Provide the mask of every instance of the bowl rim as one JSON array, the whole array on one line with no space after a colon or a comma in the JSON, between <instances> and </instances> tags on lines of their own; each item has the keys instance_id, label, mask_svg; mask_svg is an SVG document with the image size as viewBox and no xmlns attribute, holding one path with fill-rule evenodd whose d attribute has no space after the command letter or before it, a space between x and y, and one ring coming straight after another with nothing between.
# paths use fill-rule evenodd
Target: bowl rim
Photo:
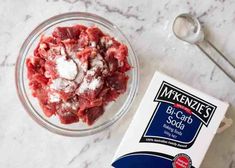
<instances>
[{"instance_id":1,"label":"bowl rim","mask_svg":"<svg viewBox=\"0 0 235 168\"><path fill-rule=\"evenodd\" d=\"M86 12L69 12L57 15L56 15L47 19L41 23L35 28L34 28L24 41L20 49L17 59L15 69L15 83L18 96L25 110L30 116L30 117L40 125L45 128L51 132L61 135L73 137L77 137L91 135L100 132L114 124L124 116L130 108L136 96L138 90L139 84L139 64L138 59L129 41L122 31L114 24L106 19L98 15ZM107 25L119 33L120 36L125 40L126 44L131 51L133 62L136 67L133 70L136 72L133 74L134 86L131 90L127 98L124 102L122 106L114 116L110 119L109 119L95 127L81 130L72 130L56 126L56 125L44 119L38 114L29 101L27 103L26 92L23 87L22 89L23 78L21 73L22 69L21 65L25 56L24 55L25 51L35 36L44 28L52 23L64 19L76 17L78 19L87 19L87 18L97 20L103 24ZM31 108L33 108L33 112ZM94 21L90 20L88 21Z\"/></svg>"}]
</instances>

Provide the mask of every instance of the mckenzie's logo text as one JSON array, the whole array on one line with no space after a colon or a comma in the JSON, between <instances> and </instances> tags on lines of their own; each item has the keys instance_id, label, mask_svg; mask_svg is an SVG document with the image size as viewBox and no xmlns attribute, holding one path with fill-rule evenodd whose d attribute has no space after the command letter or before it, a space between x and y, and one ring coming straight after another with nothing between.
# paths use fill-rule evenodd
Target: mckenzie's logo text
<instances>
[{"instance_id":1,"label":"mckenzie's logo text","mask_svg":"<svg viewBox=\"0 0 235 168\"><path fill-rule=\"evenodd\" d=\"M170 84L166 82L163 82L160 89L157 94L157 95L154 100L154 101L158 102L162 102L160 101L171 103L180 108L186 110L184 111L189 112L193 114L198 118L199 118L207 127L213 114L216 109L216 106L193 95L185 91Z\"/></svg>"}]
</instances>

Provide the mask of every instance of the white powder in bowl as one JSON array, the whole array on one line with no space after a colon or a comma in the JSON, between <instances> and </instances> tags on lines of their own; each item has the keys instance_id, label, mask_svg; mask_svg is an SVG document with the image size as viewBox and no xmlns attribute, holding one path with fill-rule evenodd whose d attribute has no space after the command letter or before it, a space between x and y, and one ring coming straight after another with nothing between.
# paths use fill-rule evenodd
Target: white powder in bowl
<instances>
[{"instance_id":1,"label":"white powder in bowl","mask_svg":"<svg viewBox=\"0 0 235 168\"><path fill-rule=\"evenodd\" d=\"M91 60L91 66L94 67L104 68L105 64L104 65L104 60L100 54L99 54L97 55L96 55L94 59Z\"/></svg>"},{"instance_id":2,"label":"white powder in bowl","mask_svg":"<svg viewBox=\"0 0 235 168\"><path fill-rule=\"evenodd\" d=\"M60 58L56 59L56 68L58 73L61 78L64 78L70 80L74 80L78 72L76 63L71 59L68 60L67 61L65 57L58 57Z\"/></svg>"},{"instance_id":3,"label":"white powder in bowl","mask_svg":"<svg viewBox=\"0 0 235 168\"><path fill-rule=\"evenodd\" d=\"M49 101L53 103L55 102L59 102L60 101L60 97L58 93L52 92L53 93L50 92L48 93Z\"/></svg>"},{"instance_id":4,"label":"white powder in bowl","mask_svg":"<svg viewBox=\"0 0 235 168\"><path fill-rule=\"evenodd\" d=\"M88 90L94 90L98 88L102 85L102 82L100 77L96 78L95 78L90 81L89 81L85 78L78 89L77 93L80 94L81 94Z\"/></svg>"},{"instance_id":5,"label":"white powder in bowl","mask_svg":"<svg viewBox=\"0 0 235 168\"><path fill-rule=\"evenodd\" d=\"M66 80L67 79L58 78L54 80L53 80L50 86L50 89L52 89L60 91L62 90L67 93L72 92L76 87L76 86L75 82Z\"/></svg>"}]
</instances>

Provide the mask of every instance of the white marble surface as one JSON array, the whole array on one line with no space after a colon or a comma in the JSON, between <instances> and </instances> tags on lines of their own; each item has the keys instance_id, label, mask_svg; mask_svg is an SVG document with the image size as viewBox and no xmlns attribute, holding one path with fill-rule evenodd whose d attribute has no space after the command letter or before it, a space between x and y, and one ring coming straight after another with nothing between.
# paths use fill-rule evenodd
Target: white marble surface
<instances>
[{"instance_id":1,"label":"white marble surface","mask_svg":"<svg viewBox=\"0 0 235 168\"><path fill-rule=\"evenodd\" d=\"M103 168L108 167L115 151L124 133L128 126L152 75L155 70L160 70L192 86L223 100L231 103L231 107L227 115L235 120L235 85L196 48L188 44L183 43L175 38L171 32L171 27L172 19L178 14L184 12L189 12L199 17L203 24L210 33L208 35L213 42L232 59L235 60L235 49L234 45L235 37L235 0L208 0L204 1L192 0L145 0L70 0L1 0L0 7L0 85L0 163L1 168L95 168ZM15 63L19 49L23 41L33 28L48 17L69 11L85 11L94 13L102 16L114 22L123 30L130 40L140 60L141 74L140 87L137 98L128 114L116 124L109 129L103 132L92 136L80 138L72 138L59 136L51 133L37 125L27 114L20 103L16 94L14 73ZM221 134L216 136L209 150L201 167L204 168L235 168L235 126Z\"/></svg>"}]
</instances>

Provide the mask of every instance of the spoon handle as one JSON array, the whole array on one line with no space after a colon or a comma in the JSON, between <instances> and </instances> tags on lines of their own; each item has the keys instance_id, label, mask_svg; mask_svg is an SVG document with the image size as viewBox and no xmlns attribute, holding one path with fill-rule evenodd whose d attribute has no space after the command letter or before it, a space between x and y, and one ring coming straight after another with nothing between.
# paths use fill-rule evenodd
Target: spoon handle
<instances>
[{"instance_id":1,"label":"spoon handle","mask_svg":"<svg viewBox=\"0 0 235 168\"><path fill-rule=\"evenodd\" d=\"M208 52L206 52L198 43L197 46L210 60L218 67L234 82L235 82L235 79L232 77L234 76L232 76L228 73L226 69L225 69L219 64L218 63L218 62L213 59ZM227 61L228 63L231 61ZM215 49L216 51L218 50L216 49ZM223 57L227 58L224 56L223 56ZM213 45L212 47L214 48ZM227 60L226 58L225 60Z\"/></svg>"},{"instance_id":2,"label":"spoon handle","mask_svg":"<svg viewBox=\"0 0 235 168\"><path fill-rule=\"evenodd\" d=\"M210 40L205 39L206 42L220 54L220 56L222 56L227 62L228 63L234 68L235 68L235 66L223 53L213 44L209 41Z\"/></svg>"}]
</instances>

